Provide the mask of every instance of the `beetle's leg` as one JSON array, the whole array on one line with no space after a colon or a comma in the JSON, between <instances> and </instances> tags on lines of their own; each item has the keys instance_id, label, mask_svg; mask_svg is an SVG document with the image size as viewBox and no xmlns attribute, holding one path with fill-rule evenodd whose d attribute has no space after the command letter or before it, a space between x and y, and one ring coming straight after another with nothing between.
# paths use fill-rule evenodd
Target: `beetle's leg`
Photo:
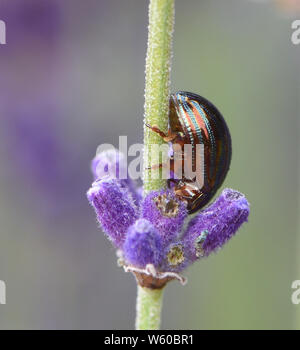
<instances>
[{"instance_id":1,"label":"beetle's leg","mask_svg":"<svg viewBox=\"0 0 300 350\"><path fill-rule=\"evenodd\" d=\"M145 123L145 126L149 128L154 132L158 134L158 135L162 137L165 142L171 142L177 137L177 133L172 132L170 129L169 129L167 134L162 131L157 127L159 126L154 125L152 126L147 123Z\"/></svg>"},{"instance_id":2,"label":"beetle's leg","mask_svg":"<svg viewBox=\"0 0 300 350\"><path fill-rule=\"evenodd\" d=\"M171 184L174 183L176 187L177 183L178 185L179 180L177 179L171 178L167 180L167 184L168 188L171 188Z\"/></svg>"},{"instance_id":3,"label":"beetle's leg","mask_svg":"<svg viewBox=\"0 0 300 350\"><path fill-rule=\"evenodd\" d=\"M161 136L164 140L167 136L164 132L159 129L156 125L151 126L150 124L146 123L145 122L145 126L152 130L154 132Z\"/></svg>"},{"instance_id":4,"label":"beetle's leg","mask_svg":"<svg viewBox=\"0 0 300 350\"><path fill-rule=\"evenodd\" d=\"M155 164L150 167L144 168L147 170L151 169L154 170L165 168L169 169L170 172L174 173L174 158L169 158L169 164L167 163L163 163ZM177 183L178 181L177 179L169 178L171 179L167 179L167 183L169 186L169 180L173 180L172 181Z\"/></svg>"},{"instance_id":5,"label":"beetle's leg","mask_svg":"<svg viewBox=\"0 0 300 350\"><path fill-rule=\"evenodd\" d=\"M166 165L165 163L162 163L153 165L150 167L144 168L147 170L153 169L151 170L162 169L162 168L167 166Z\"/></svg>"}]
</instances>

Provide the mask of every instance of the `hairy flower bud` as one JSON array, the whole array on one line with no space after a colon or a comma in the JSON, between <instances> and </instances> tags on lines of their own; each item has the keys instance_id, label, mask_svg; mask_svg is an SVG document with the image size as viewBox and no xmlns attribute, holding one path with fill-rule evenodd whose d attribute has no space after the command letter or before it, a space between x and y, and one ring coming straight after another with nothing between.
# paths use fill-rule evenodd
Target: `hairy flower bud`
<instances>
[{"instance_id":1,"label":"hairy flower bud","mask_svg":"<svg viewBox=\"0 0 300 350\"><path fill-rule=\"evenodd\" d=\"M133 265L138 267L143 268L148 264L153 264L156 268L160 264L162 256L162 252L161 237L158 232L152 224L147 220L143 219L139 219L129 228L127 233L126 238L123 249L124 255L126 262Z\"/></svg>"},{"instance_id":2,"label":"hairy flower bud","mask_svg":"<svg viewBox=\"0 0 300 350\"><path fill-rule=\"evenodd\" d=\"M97 153L92 161L91 165L91 169L95 180L108 179L118 179L122 187L127 187L131 193L132 197L138 206L142 198L141 189L137 188L136 184L129 176L127 169L127 164L125 160L125 155L114 147L105 151Z\"/></svg>"},{"instance_id":3,"label":"hairy flower bud","mask_svg":"<svg viewBox=\"0 0 300 350\"><path fill-rule=\"evenodd\" d=\"M94 208L99 222L108 237L116 247L121 248L124 242L126 232L130 225L132 225L138 217L138 209L135 204L130 193L127 188L122 186L118 180L111 179L107 180L101 180L95 181L87 193L88 200Z\"/></svg>"},{"instance_id":4,"label":"hairy flower bud","mask_svg":"<svg viewBox=\"0 0 300 350\"><path fill-rule=\"evenodd\" d=\"M237 231L242 224L247 220L249 213L249 203L243 194L237 191L230 189L225 189L212 205L197 215L190 223L182 239L185 249L185 256L192 262L204 256L209 256L212 252L221 248Z\"/></svg>"},{"instance_id":5,"label":"hairy flower bud","mask_svg":"<svg viewBox=\"0 0 300 350\"><path fill-rule=\"evenodd\" d=\"M163 240L163 245L164 247L172 241L177 238L182 228L185 219L187 215L186 205L176 197L172 192L168 191L153 191L147 195L142 204L142 217L150 221L157 229L161 235Z\"/></svg>"}]
</instances>

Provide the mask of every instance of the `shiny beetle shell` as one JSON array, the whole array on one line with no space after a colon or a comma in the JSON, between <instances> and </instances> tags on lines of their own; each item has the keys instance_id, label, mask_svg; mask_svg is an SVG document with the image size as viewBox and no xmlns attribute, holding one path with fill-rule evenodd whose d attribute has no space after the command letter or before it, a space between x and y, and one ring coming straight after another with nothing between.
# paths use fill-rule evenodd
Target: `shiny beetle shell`
<instances>
[{"instance_id":1,"label":"shiny beetle shell","mask_svg":"<svg viewBox=\"0 0 300 350\"><path fill-rule=\"evenodd\" d=\"M169 127L168 134L163 133L155 126L149 126L152 130L160 135L167 142L171 142L173 146L173 152L179 152L175 149L175 144L180 145L182 161L181 169L184 169L183 162L190 162L194 172L198 154L197 155L195 150L197 144L203 144L203 150L204 160L200 159L205 168L202 171L203 176L202 187L199 186L195 178L191 179L184 174L181 179L176 178L169 180L169 186L173 188L176 195L179 199L186 202L189 214L193 213L202 208L209 202L223 182L229 169L231 158L231 139L229 131L225 121L218 109L210 102L204 98L196 94L184 91L180 91L171 95L170 101L169 118ZM184 153L184 145L190 144L192 149L192 159L187 159ZM176 163L171 157L170 162L170 167L174 174L177 172Z\"/></svg>"},{"instance_id":2,"label":"shiny beetle shell","mask_svg":"<svg viewBox=\"0 0 300 350\"><path fill-rule=\"evenodd\" d=\"M197 143L204 145L204 183L202 188L194 188L195 182L183 178L183 183L178 183L174 190L179 197L187 201L189 213L192 213L200 209L208 203L222 184L229 169L232 150L229 130L223 117L216 107L212 103L200 96L189 92L180 91L171 95L170 102L169 122L171 131L177 133L183 133L183 143L192 145L193 149ZM198 160L193 159L193 164Z\"/></svg>"}]
</instances>

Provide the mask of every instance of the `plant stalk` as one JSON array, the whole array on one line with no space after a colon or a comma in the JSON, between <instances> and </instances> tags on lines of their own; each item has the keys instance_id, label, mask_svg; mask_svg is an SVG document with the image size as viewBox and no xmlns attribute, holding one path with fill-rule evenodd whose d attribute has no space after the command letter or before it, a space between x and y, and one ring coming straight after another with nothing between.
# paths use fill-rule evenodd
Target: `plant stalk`
<instances>
[{"instance_id":1,"label":"plant stalk","mask_svg":"<svg viewBox=\"0 0 300 350\"><path fill-rule=\"evenodd\" d=\"M161 312L162 305L163 289L151 289L138 286L137 299L137 307L136 330L158 330L160 326Z\"/></svg>"},{"instance_id":2,"label":"plant stalk","mask_svg":"<svg viewBox=\"0 0 300 350\"><path fill-rule=\"evenodd\" d=\"M174 19L175 13L174 0L150 0L149 9L148 42L146 60L146 69L144 119L145 124L158 127L158 128L166 133L168 126L169 98L170 94L170 79L172 47L172 38L174 26ZM140 330L148 330L159 329L160 325L162 298L163 296L163 289L157 290L152 290L138 286L136 324L136 328ZM154 190L158 190L166 187L166 179L162 179L161 172L159 177L151 176L154 170L153 166L157 165L161 162L160 157L157 161L157 154L151 158L151 149L152 145L161 145L165 143L162 138L144 125L144 169L143 174L144 190L144 194Z\"/></svg>"},{"instance_id":3,"label":"plant stalk","mask_svg":"<svg viewBox=\"0 0 300 350\"><path fill-rule=\"evenodd\" d=\"M174 0L150 0L149 11L148 44L146 60L145 104L144 123L153 126L158 126L160 130L166 132L168 125L168 117L170 89L171 56L172 48L172 38L174 23ZM159 163L160 159L157 159L157 152L153 152L151 158L151 149L152 145L161 145L165 143L161 137L151 130L145 124L144 129L144 194L153 190L158 190L166 186L166 180L159 176L150 176L155 172L150 168Z\"/></svg>"}]
</instances>

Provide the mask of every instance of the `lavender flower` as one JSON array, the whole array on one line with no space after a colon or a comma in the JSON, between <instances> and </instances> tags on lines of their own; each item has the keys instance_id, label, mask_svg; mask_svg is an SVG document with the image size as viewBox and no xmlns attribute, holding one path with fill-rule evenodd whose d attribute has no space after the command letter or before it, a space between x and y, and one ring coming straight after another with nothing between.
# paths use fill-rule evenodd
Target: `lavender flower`
<instances>
[{"instance_id":1,"label":"lavender flower","mask_svg":"<svg viewBox=\"0 0 300 350\"><path fill-rule=\"evenodd\" d=\"M142 198L142 194L133 180L129 177L127 169L127 165L125 161L125 155L114 148L113 148L106 151L97 153L92 161L91 166L91 170L95 180L100 179L119 179L122 187L127 187L137 205L139 205Z\"/></svg>"},{"instance_id":2,"label":"lavender flower","mask_svg":"<svg viewBox=\"0 0 300 350\"><path fill-rule=\"evenodd\" d=\"M168 247L165 248L163 256L164 256L161 267L162 270L165 271L179 272L185 269L191 262L191 261L186 258L184 242L180 241L179 241L171 243Z\"/></svg>"},{"instance_id":3,"label":"lavender flower","mask_svg":"<svg viewBox=\"0 0 300 350\"><path fill-rule=\"evenodd\" d=\"M176 274L186 268L195 261L208 256L222 247L231 237L235 235L240 226L247 220L249 213L249 204L244 195L237 191L230 189L225 189L213 204L200 212L191 220L186 229L182 233L187 214L186 204L178 199L171 190L151 191L137 207L133 199L135 195L128 185L117 179L111 179L109 175L96 181L88 192L88 199L94 207L100 224L113 244L120 249L125 266L129 267L134 273L141 272L147 275L152 274L153 277L168 280L173 279ZM101 154L93 163L93 171L97 161L110 160L109 155Z\"/></svg>"},{"instance_id":4,"label":"lavender flower","mask_svg":"<svg viewBox=\"0 0 300 350\"><path fill-rule=\"evenodd\" d=\"M94 208L98 219L107 236L117 248L121 248L125 240L125 235L127 230L135 221L138 217L138 211L136 206L133 201L132 197L127 188L121 186L121 184L116 180L111 179L105 180L95 181L92 185L87 194L88 200Z\"/></svg>"},{"instance_id":5,"label":"lavender flower","mask_svg":"<svg viewBox=\"0 0 300 350\"><path fill-rule=\"evenodd\" d=\"M139 219L128 229L123 249L125 258L128 263L142 268L146 267L147 264L152 264L158 268L162 259L162 238L159 233L155 228L148 220L143 219Z\"/></svg>"},{"instance_id":6,"label":"lavender flower","mask_svg":"<svg viewBox=\"0 0 300 350\"><path fill-rule=\"evenodd\" d=\"M120 174L127 174L127 169L126 165L124 161L125 158L123 154L117 150L113 148L108 150L104 152L100 152L96 155L92 161L91 168L93 175L95 180L101 178L109 176L111 178L115 178L120 179Z\"/></svg>"},{"instance_id":7,"label":"lavender flower","mask_svg":"<svg viewBox=\"0 0 300 350\"><path fill-rule=\"evenodd\" d=\"M243 222L247 221L249 213L249 204L244 195L237 191L230 189L225 189L215 202L191 221L183 237L183 242L185 249L186 258L192 262L204 256L209 256L212 252L221 248L237 231Z\"/></svg>"},{"instance_id":8,"label":"lavender flower","mask_svg":"<svg viewBox=\"0 0 300 350\"><path fill-rule=\"evenodd\" d=\"M182 228L185 219L187 215L186 205L175 197L174 193L163 191L157 192L153 192L148 195L144 200L142 204L142 216L151 222L159 231L163 239L163 245L164 247L178 236L179 233Z\"/></svg>"}]
</instances>

